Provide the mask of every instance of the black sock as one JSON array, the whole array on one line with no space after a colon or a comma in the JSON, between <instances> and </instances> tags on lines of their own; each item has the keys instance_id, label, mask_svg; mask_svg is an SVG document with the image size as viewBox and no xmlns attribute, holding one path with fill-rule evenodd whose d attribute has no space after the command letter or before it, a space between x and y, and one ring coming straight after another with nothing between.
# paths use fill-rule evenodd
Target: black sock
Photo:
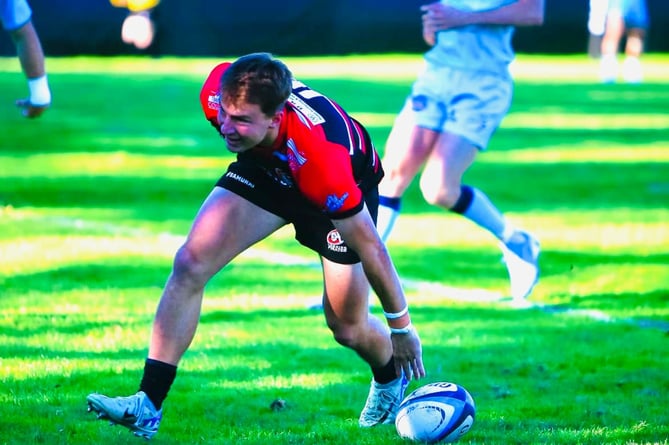
<instances>
[{"instance_id":1,"label":"black sock","mask_svg":"<svg viewBox=\"0 0 669 445\"><path fill-rule=\"evenodd\" d=\"M401 207L401 198L397 197L389 197L381 195L379 197L379 205L382 205L390 208L396 211L399 211Z\"/></svg>"},{"instance_id":2,"label":"black sock","mask_svg":"<svg viewBox=\"0 0 669 445\"><path fill-rule=\"evenodd\" d=\"M139 390L145 392L148 397L154 405L156 409L161 409L164 400L176 376L177 367L173 365L156 360L147 358L145 364L144 371Z\"/></svg>"},{"instance_id":3,"label":"black sock","mask_svg":"<svg viewBox=\"0 0 669 445\"><path fill-rule=\"evenodd\" d=\"M381 384L385 384L397 379L397 375L395 370L394 357L391 357L390 361L383 367L377 368L372 367L373 378L377 383Z\"/></svg>"},{"instance_id":4,"label":"black sock","mask_svg":"<svg viewBox=\"0 0 669 445\"><path fill-rule=\"evenodd\" d=\"M460 196L454 205L450 210L453 212L460 214L464 214L470 206L474 198L474 191L471 186L465 185L461 185L461 192Z\"/></svg>"}]
</instances>

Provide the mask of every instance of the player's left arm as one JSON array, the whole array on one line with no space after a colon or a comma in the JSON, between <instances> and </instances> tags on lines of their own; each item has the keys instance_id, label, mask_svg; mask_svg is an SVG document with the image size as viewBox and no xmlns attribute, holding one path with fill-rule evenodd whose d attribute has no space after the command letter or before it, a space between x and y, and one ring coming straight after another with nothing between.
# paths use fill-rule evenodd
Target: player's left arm
<instances>
[{"instance_id":1,"label":"player's left arm","mask_svg":"<svg viewBox=\"0 0 669 445\"><path fill-rule=\"evenodd\" d=\"M542 25L544 20L545 0L519 0L495 9L480 11L467 11L448 6L440 2L430 3L421 7L422 12L423 30L424 35L432 35L436 32L469 25L500 25L523 26L535 26Z\"/></svg>"}]
</instances>

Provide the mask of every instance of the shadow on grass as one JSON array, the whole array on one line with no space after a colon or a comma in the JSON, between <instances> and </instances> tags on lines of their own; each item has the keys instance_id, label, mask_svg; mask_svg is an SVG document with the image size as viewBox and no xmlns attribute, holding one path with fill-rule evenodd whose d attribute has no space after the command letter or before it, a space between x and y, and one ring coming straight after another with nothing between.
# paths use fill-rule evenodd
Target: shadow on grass
<instances>
[{"instance_id":1,"label":"shadow on grass","mask_svg":"<svg viewBox=\"0 0 669 445\"><path fill-rule=\"evenodd\" d=\"M491 164L479 163L472 168L465 179L486 191L502 210L519 212L605 209L626 207L633 209L666 208L667 193L658 192L667 181L669 166L661 163L621 163L599 164L592 163L540 164ZM192 219L197 209L212 188L217 177L198 180L186 179L75 176L62 178L30 177L6 177L0 188L0 203L18 208L27 206L57 208L102 208L122 210L127 217L158 221L169 219ZM424 202L415 182L405 194L403 212L416 214L436 211L431 207Z\"/></svg>"},{"instance_id":2,"label":"shadow on grass","mask_svg":"<svg viewBox=\"0 0 669 445\"><path fill-rule=\"evenodd\" d=\"M542 434L555 440L555 435L569 431L580 440L566 443L602 443L577 434L585 427L611 429L607 436L650 440L656 436L656 430L633 430L629 423L641 418L663 426L667 416L661 402L667 380L662 369L658 343L651 342L652 334L622 325L586 320L562 319L538 310L522 311L494 308L424 306L411 309L422 338L429 381L454 381L466 387L477 401L477 424L467 438L487 443L509 443L508 436L528 435L517 443L530 443ZM247 312L215 311L206 314L193 347L186 353L177 379L166 402L164 423L158 441L178 441L196 432L202 443L239 443L251 437L261 443L270 437L292 437L298 443L339 443L335 437L351 437L352 443L361 443L367 433L357 428L356 420L368 391L370 374L366 365L352 352L334 343L319 314L304 310L261 309ZM102 424L93 426L94 416L85 414L85 395L96 390L111 395L127 395L135 392L140 379L145 350L120 347L101 353L84 350L71 351L56 343L49 348L29 348L10 351L29 362L56 360L81 360L82 366L69 370L65 376L55 370L45 377L7 378L2 383L15 402L39 415L58 410L66 413L65 431L75 431L85 444L89 434L106 437L117 431ZM70 331L73 341L101 328L98 324L82 325L79 320L72 323L82 331ZM384 443L401 443L390 426L387 432L375 432L369 443L378 443L380 435L385 437ZM232 327L246 330L249 335L231 342L224 332ZM287 408L279 413L268 408L277 397L286 400ZM139 328L131 323L123 328L133 331ZM634 345L636 354L629 354L627 347ZM621 432L620 425L631 428Z\"/></svg>"},{"instance_id":3,"label":"shadow on grass","mask_svg":"<svg viewBox=\"0 0 669 445\"><path fill-rule=\"evenodd\" d=\"M5 302L14 295L19 297L27 291L50 293L77 290L108 291L142 288L162 288L170 272L171 262L167 261L152 265L150 261L141 257L136 264L115 264L89 263L72 265L34 273L13 275L0 280L3 288ZM214 277L207 289L217 289L217 292L224 292L226 288L249 293L256 291L270 295L275 295L279 289L282 293L289 288L294 294L321 287L321 278L313 269L302 266L288 266L269 263L251 263L230 264Z\"/></svg>"}]
</instances>

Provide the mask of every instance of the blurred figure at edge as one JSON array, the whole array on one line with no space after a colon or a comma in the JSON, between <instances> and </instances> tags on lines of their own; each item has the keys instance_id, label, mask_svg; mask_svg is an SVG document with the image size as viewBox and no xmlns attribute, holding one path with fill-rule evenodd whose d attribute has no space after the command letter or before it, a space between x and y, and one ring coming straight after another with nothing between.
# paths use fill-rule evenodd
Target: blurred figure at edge
<instances>
[{"instance_id":1,"label":"blurred figure at edge","mask_svg":"<svg viewBox=\"0 0 669 445\"><path fill-rule=\"evenodd\" d=\"M23 72L27 80L30 94L28 98L16 100L15 105L20 108L24 117L35 118L41 115L51 104L51 93L48 82L45 67L45 57L38 34L32 22L32 11L26 0L0 0L0 17L3 27L9 34L16 48L18 58Z\"/></svg>"},{"instance_id":2,"label":"blurred figure at edge","mask_svg":"<svg viewBox=\"0 0 669 445\"><path fill-rule=\"evenodd\" d=\"M594 59L598 59L601 55L601 43L605 31L608 6L608 0L589 0L589 6L587 26L589 35L588 44L588 55Z\"/></svg>"},{"instance_id":3,"label":"blurred figure at edge","mask_svg":"<svg viewBox=\"0 0 669 445\"><path fill-rule=\"evenodd\" d=\"M649 24L649 18L646 0L609 0L605 31L602 41L601 49L600 72L601 81L605 83L612 83L617 80L619 68L618 55L623 37L625 37L624 58L622 65L622 76L624 81L628 83L640 83L643 79L642 67L640 58L644 48L644 42Z\"/></svg>"},{"instance_id":4,"label":"blurred figure at edge","mask_svg":"<svg viewBox=\"0 0 669 445\"><path fill-rule=\"evenodd\" d=\"M151 15L153 10L160 2L160 0L109 0L114 7L127 8L129 12L122 25L121 36L124 43L132 45L141 50L147 49L153 42L155 34L155 27Z\"/></svg>"}]
</instances>

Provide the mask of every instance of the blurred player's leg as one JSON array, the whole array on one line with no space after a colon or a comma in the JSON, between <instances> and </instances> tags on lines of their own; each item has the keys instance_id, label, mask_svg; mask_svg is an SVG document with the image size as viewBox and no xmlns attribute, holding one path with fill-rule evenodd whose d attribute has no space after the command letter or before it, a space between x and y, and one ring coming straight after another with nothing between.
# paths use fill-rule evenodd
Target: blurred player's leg
<instances>
[{"instance_id":1,"label":"blurred player's leg","mask_svg":"<svg viewBox=\"0 0 669 445\"><path fill-rule=\"evenodd\" d=\"M484 192L476 188L461 184L463 173L473 164L479 149L463 137L446 132L441 135L421 177L421 189L426 200L435 205L439 205L463 216L485 229L502 242L504 256L511 283L511 296L515 299L527 299L538 279L538 264L539 246L534 237L526 232L519 230L509 223Z\"/></svg>"},{"instance_id":2,"label":"blurred player's leg","mask_svg":"<svg viewBox=\"0 0 669 445\"><path fill-rule=\"evenodd\" d=\"M602 42L602 47L600 65L600 80L604 83L612 83L616 81L618 74L618 64L617 57L620 44L624 31L624 22L620 11L610 10L607 20L606 29Z\"/></svg>"},{"instance_id":3,"label":"blurred player's leg","mask_svg":"<svg viewBox=\"0 0 669 445\"><path fill-rule=\"evenodd\" d=\"M643 51L643 46L645 30L638 28L628 30L625 48L625 59L622 66L622 74L624 82L633 83L641 83L643 80L643 75L641 62L640 58Z\"/></svg>"},{"instance_id":4,"label":"blurred player's leg","mask_svg":"<svg viewBox=\"0 0 669 445\"><path fill-rule=\"evenodd\" d=\"M396 220L400 213L401 197L426 160L432 150L439 133L435 131L416 126L413 119L409 100L396 119L385 146L385 150L382 162L385 173L384 178L379 186L380 200L377 221L377 229L383 240L387 241L394 227Z\"/></svg>"},{"instance_id":5,"label":"blurred player's leg","mask_svg":"<svg viewBox=\"0 0 669 445\"><path fill-rule=\"evenodd\" d=\"M608 4L608 0L590 0L589 5L589 12L587 26L589 32L588 51L589 56L593 58L599 58L601 54L601 43L605 30L606 19Z\"/></svg>"}]
</instances>

